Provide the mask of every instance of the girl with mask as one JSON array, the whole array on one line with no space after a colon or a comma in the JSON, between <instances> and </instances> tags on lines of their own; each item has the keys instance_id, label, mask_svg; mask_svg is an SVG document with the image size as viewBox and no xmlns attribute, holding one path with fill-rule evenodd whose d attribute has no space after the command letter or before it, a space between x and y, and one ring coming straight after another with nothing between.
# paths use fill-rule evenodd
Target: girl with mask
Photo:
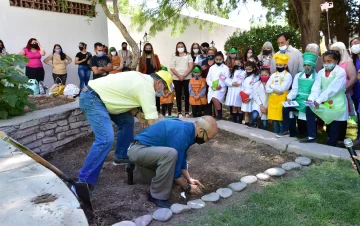
<instances>
[{"instance_id":1,"label":"girl with mask","mask_svg":"<svg viewBox=\"0 0 360 226\"><path fill-rule=\"evenodd\" d=\"M43 62L48 65L53 67L52 68L52 72L54 83L59 83L59 78L61 82L64 86L66 84L67 74L66 66L70 64L73 60L67 55L63 52L62 48L59 44L55 44L53 49L53 53L48 56L49 57L45 58Z\"/></svg>"},{"instance_id":2,"label":"girl with mask","mask_svg":"<svg viewBox=\"0 0 360 226\"><path fill-rule=\"evenodd\" d=\"M26 76L30 79L35 79L39 82L44 80L45 73L42 62L41 61L41 57L45 55L46 54L44 50L41 46L39 42L34 38L31 38L28 42L26 47L17 55L26 56L29 60L29 61L26 66L25 72Z\"/></svg>"},{"instance_id":3,"label":"girl with mask","mask_svg":"<svg viewBox=\"0 0 360 226\"><path fill-rule=\"evenodd\" d=\"M120 56L118 56L118 53L115 47L111 47L110 49L110 53L109 57L112 65L113 67L113 71L110 71L109 74L115 74L121 72L122 67L121 60Z\"/></svg>"},{"instance_id":4,"label":"girl with mask","mask_svg":"<svg viewBox=\"0 0 360 226\"><path fill-rule=\"evenodd\" d=\"M5 46L2 40L0 40L0 59L3 55L4 57L7 53L5 47Z\"/></svg>"},{"instance_id":5,"label":"girl with mask","mask_svg":"<svg viewBox=\"0 0 360 226\"><path fill-rule=\"evenodd\" d=\"M357 78L360 79L360 37L355 37L357 38L352 39L350 43L351 47L350 50L351 50L353 62L355 66L357 73ZM357 81L354 86L353 89L353 94L352 99L354 103L357 114L358 120L358 128L357 137L354 143L355 145L359 145L360 143L360 113L359 109L360 95L360 81Z\"/></svg>"},{"instance_id":6,"label":"girl with mask","mask_svg":"<svg viewBox=\"0 0 360 226\"><path fill-rule=\"evenodd\" d=\"M240 95L242 102L241 110L244 112L245 116L245 125L249 126L250 120L250 114L252 111L253 91L254 85L260 80L258 72L259 74L258 68L255 63L256 62L250 61L248 61L245 66L246 76L242 84Z\"/></svg>"},{"instance_id":7,"label":"girl with mask","mask_svg":"<svg viewBox=\"0 0 360 226\"><path fill-rule=\"evenodd\" d=\"M260 71L260 81L259 81L254 84L253 93L252 111L251 114L251 122L248 128L257 128L257 121L260 116L261 118L261 123L262 129L266 130L267 128L267 123L268 99L268 95L266 92L266 84L270 77L270 69L268 68L262 68Z\"/></svg>"},{"instance_id":8,"label":"girl with mask","mask_svg":"<svg viewBox=\"0 0 360 226\"><path fill-rule=\"evenodd\" d=\"M139 62L139 72L143 73L144 74L151 74L156 72L160 70L161 66L160 61L158 55L154 53L154 51L153 47L150 43L146 43L144 46ZM160 97L156 97L156 105L159 116L161 116L160 109Z\"/></svg>"},{"instance_id":9,"label":"girl with mask","mask_svg":"<svg viewBox=\"0 0 360 226\"><path fill-rule=\"evenodd\" d=\"M185 109L185 115L188 119L189 115L189 110L190 106L189 101L189 82L191 78L191 73L194 65L193 60L191 56L187 51L185 44L182 42L178 42L176 46L175 53L172 57L170 67L173 77L173 82L175 87L176 93L176 98L178 113L178 117L181 118L182 116L182 103L183 91L184 89Z\"/></svg>"},{"instance_id":10,"label":"girl with mask","mask_svg":"<svg viewBox=\"0 0 360 226\"><path fill-rule=\"evenodd\" d=\"M201 66L202 72L202 76L205 80L206 79L210 68L211 67L214 65L215 65L215 56L216 52L217 52L215 47L210 47L208 51L207 59L203 61ZM207 104L203 106L204 115L212 115L212 103L208 104ZM208 94L209 87L206 83L206 97Z\"/></svg>"},{"instance_id":11,"label":"girl with mask","mask_svg":"<svg viewBox=\"0 0 360 226\"><path fill-rule=\"evenodd\" d=\"M202 115L203 106L207 104L206 93L206 81L201 75L201 70L200 66L196 65L195 65L193 70L192 73L193 77L194 78L190 79L189 86L189 94L190 92L189 102L192 108L192 111L193 117L201 117Z\"/></svg>"},{"instance_id":12,"label":"girl with mask","mask_svg":"<svg viewBox=\"0 0 360 226\"><path fill-rule=\"evenodd\" d=\"M235 59L237 56L237 49L233 47L229 52L227 58L225 62L226 62L225 64L229 67L232 72L233 67L235 64Z\"/></svg>"},{"instance_id":13,"label":"girl with mask","mask_svg":"<svg viewBox=\"0 0 360 226\"><path fill-rule=\"evenodd\" d=\"M206 81L209 87L208 94L208 103L212 102L214 104L215 110L216 120L221 120L222 118L222 114L221 103L223 102L227 88L227 87L224 81L230 77L230 71L228 67L224 64L224 57L222 53L223 52L217 52L215 55L215 63L216 64L211 67L210 66L209 72L207 76Z\"/></svg>"},{"instance_id":14,"label":"girl with mask","mask_svg":"<svg viewBox=\"0 0 360 226\"><path fill-rule=\"evenodd\" d=\"M83 43L85 42L80 42L79 44L79 48L80 52L77 53L75 59L75 64L78 65L78 74L80 82L80 90L86 86L87 86L90 78L91 73L91 69L89 65L92 54L89 52L87 52L87 44Z\"/></svg>"},{"instance_id":15,"label":"girl with mask","mask_svg":"<svg viewBox=\"0 0 360 226\"><path fill-rule=\"evenodd\" d=\"M283 102L286 101L288 91L292 83L292 75L286 70L288 62L290 58L287 54L274 54L274 58L276 62L276 66L277 72L271 75L266 85L266 91L269 95L268 108L268 120L273 120L274 129L275 134L283 134L283 118L282 114Z\"/></svg>"},{"instance_id":16,"label":"girl with mask","mask_svg":"<svg viewBox=\"0 0 360 226\"><path fill-rule=\"evenodd\" d=\"M254 49L250 47L248 48L247 48L244 54L244 61L245 65L246 63L251 56L255 54L254 50L252 50Z\"/></svg>"},{"instance_id":17,"label":"girl with mask","mask_svg":"<svg viewBox=\"0 0 360 226\"><path fill-rule=\"evenodd\" d=\"M169 91L170 90L165 90L163 95L160 97L160 101L162 113L162 115L167 116L171 116L172 112L174 97L174 93Z\"/></svg>"},{"instance_id":18,"label":"girl with mask","mask_svg":"<svg viewBox=\"0 0 360 226\"><path fill-rule=\"evenodd\" d=\"M345 94L346 80L346 71L338 65L341 59L340 54L336 51L331 50L324 53L323 56L324 68L320 70L311 90L311 94L308 98L308 102L314 105L306 108L306 114L308 137L300 140L303 143L316 142L317 133L316 128L316 116L320 117L330 128L328 135L329 137L328 145L332 146L336 146L340 130L340 122L347 121L348 119L348 106Z\"/></svg>"},{"instance_id":19,"label":"girl with mask","mask_svg":"<svg viewBox=\"0 0 360 226\"><path fill-rule=\"evenodd\" d=\"M228 90L226 98L225 105L232 107L232 112L233 122L241 124L243 119L243 115L241 111L242 102L239 94L241 90L243 82L246 76L246 73L243 66L242 60L238 58L235 58L234 63L235 64L232 70L229 78L225 80L226 85L228 86Z\"/></svg>"},{"instance_id":20,"label":"girl with mask","mask_svg":"<svg viewBox=\"0 0 360 226\"><path fill-rule=\"evenodd\" d=\"M191 47L191 56L193 60L194 63L196 58L196 57L201 54L200 51L200 45L197 43L193 43Z\"/></svg>"},{"instance_id":21,"label":"girl with mask","mask_svg":"<svg viewBox=\"0 0 360 226\"><path fill-rule=\"evenodd\" d=\"M261 65L261 67L265 67L270 69L271 74L275 73L276 71L276 64L274 59L273 58L273 57L275 54L272 44L273 43L266 41L268 42L265 42L262 48L261 52L258 56L258 59Z\"/></svg>"}]
</instances>

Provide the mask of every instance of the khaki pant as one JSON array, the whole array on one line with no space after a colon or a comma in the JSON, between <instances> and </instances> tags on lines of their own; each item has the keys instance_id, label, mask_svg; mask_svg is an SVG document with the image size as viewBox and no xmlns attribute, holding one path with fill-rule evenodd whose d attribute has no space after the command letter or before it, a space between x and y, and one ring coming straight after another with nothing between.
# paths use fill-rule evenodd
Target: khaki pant
<instances>
[{"instance_id":1,"label":"khaki pant","mask_svg":"<svg viewBox=\"0 0 360 226\"><path fill-rule=\"evenodd\" d=\"M173 182L174 176L175 167L178 155L177 151L173 148L167 147L148 147L140 144L136 144L131 146L128 151L128 155L131 162L136 163L140 168L140 172L145 179L151 179L150 193L154 198L162 200L168 200L170 196Z\"/></svg>"}]
</instances>

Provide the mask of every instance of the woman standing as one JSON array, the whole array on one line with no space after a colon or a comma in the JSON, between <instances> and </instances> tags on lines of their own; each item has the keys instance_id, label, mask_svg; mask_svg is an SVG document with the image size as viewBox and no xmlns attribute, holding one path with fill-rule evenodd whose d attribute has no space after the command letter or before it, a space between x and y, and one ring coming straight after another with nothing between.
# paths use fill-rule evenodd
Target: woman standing
<instances>
[{"instance_id":1,"label":"woman standing","mask_svg":"<svg viewBox=\"0 0 360 226\"><path fill-rule=\"evenodd\" d=\"M110 71L109 74L115 74L119 72L121 72L122 67L121 64L121 59L119 55L118 57L118 53L115 47L111 47L110 49L110 53L109 57L112 65L113 67L113 71Z\"/></svg>"},{"instance_id":2,"label":"woman standing","mask_svg":"<svg viewBox=\"0 0 360 226\"><path fill-rule=\"evenodd\" d=\"M53 70L52 69L54 83L56 83L58 77L61 81L62 85L66 85L67 73L66 66L72 62L72 59L68 56L62 51L62 47L58 44L55 44L53 49L53 53L51 54L46 58L45 58L43 62L48 65L52 66Z\"/></svg>"},{"instance_id":3,"label":"woman standing","mask_svg":"<svg viewBox=\"0 0 360 226\"><path fill-rule=\"evenodd\" d=\"M202 76L205 80L206 79L210 68L212 66L215 64L215 55L217 51L215 47L210 47L208 50L208 52L207 59L203 61L201 66L202 72ZM204 115L212 115L212 103L211 103L203 106ZM206 83L206 97L208 94L209 87Z\"/></svg>"},{"instance_id":4,"label":"woman standing","mask_svg":"<svg viewBox=\"0 0 360 226\"><path fill-rule=\"evenodd\" d=\"M92 54L89 52L87 52L87 44L83 43L85 42L80 42L79 44L79 48L80 52L77 53L75 59L75 64L78 65L79 65L78 70L78 74L80 81L80 90L85 86L87 86L90 78L91 72L91 70L89 65Z\"/></svg>"},{"instance_id":5,"label":"woman standing","mask_svg":"<svg viewBox=\"0 0 360 226\"><path fill-rule=\"evenodd\" d=\"M245 65L248 59L249 58L256 53L254 51L250 46L249 48L247 48L244 54L244 63Z\"/></svg>"},{"instance_id":6,"label":"woman standing","mask_svg":"<svg viewBox=\"0 0 360 226\"><path fill-rule=\"evenodd\" d=\"M215 55L215 61L216 65L212 66L209 70L209 72L207 76L206 81L209 87L208 94L208 102L209 104L211 100L215 106L215 110L216 120L221 120L222 118L222 114L221 103L223 102L227 88L225 81L230 78L230 71L228 67L224 64L224 57L222 53L223 52L217 52Z\"/></svg>"},{"instance_id":7,"label":"woman standing","mask_svg":"<svg viewBox=\"0 0 360 226\"><path fill-rule=\"evenodd\" d=\"M200 45L197 43L193 43L191 47L191 56L193 60L194 63L196 58L199 54L200 50Z\"/></svg>"},{"instance_id":8,"label":"woman standing","mask_svg":"<svg viewBox=\"0 0 360 226\"><path fill-rule=\"evenodd\" d=\"M357 73L357 78L360 79L360 37L355 37L357 38L352 39L350 43L353 62L355 66ZM354 142L355 146L360 144L360 114L359 110L360 96L360 81L357 81L354 86L353 89L353 94L352 98L354 102L355 107L358 117L358 129L356 141Z\"/></svg>"},{"instance_id":9,"label":"woman standing","mask_svg":"<svg viewBox=\"0 0 360 226\"><path fill-rule=\"evenodd\" d=\"M1 56L5 56L7 53L5 47L5 46L2 40L0 40L0 59L1 57Z\"/></svg>"},{"instance_id":10,"label":"woman standing","mask_svg":"<svg viewBox=\"0 0 360 226\"><path fill-rule=\"evenodd\" d=\"M29 60L29 61L26 66L25 73L26 76L30 79L35 79L39 82L44 80L45 73L42 62L41 61L41 57L45 55L46 54L44 50L41 46L39 42L34 38L31 38L28 42L26 47L17 55L26 56Z\"/></svg>"},{"instance_id":11,"label":"woman standing","mask_svg":"<svg viewBox=\"0 0 360 226\"><path fill-rule=\"evenodd\" d=\"M266 41L268 42L265 42L262 48L262 52L258 55L258 58L261 63L261 67L265 67L270 69L271 74L275 73L276 71L276 64L274 59L273 58L273 57L275 54L272 44L273 43Z\"/></svg>"},{"instance_id":12,"label":"woman standing","mask_svg":"<svg viewBox=\"0 0 360 226\"><path fill-rule=\"evenodd\" d=\"M191 78L191 73L194 65L193 60L190 54L188 54L185 44L182 42L178 42L176 46L175 54L172 56L170 68L173 75L173 82L175 87L176 93L176 98L178 113L178 117L181 118L182 116L182 102L183 90L185 97L185 116L189 118L189 81Z\"/></svg>"}]
</instances>

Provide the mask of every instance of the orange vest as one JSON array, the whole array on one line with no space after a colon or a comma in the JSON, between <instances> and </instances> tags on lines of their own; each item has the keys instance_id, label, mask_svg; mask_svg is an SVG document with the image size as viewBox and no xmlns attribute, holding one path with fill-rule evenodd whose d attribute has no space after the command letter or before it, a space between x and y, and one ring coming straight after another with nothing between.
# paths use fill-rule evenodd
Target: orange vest
<instances>
[{"instance_id":1,"label":"orange vest","mask_svg":"<svg viewBox=\"0 0 360 226\"><path fill-rule=\"evenodd\" d=\"M195 94L197 97L201 91L205 86L206 84L206 80L203 78L196 80L195 78L191 78L193 79L190 79L190 83L192 90ZM206 105L207 103L207 99L205 94L203 97L201 97L197 100L192 96L189 97L189 103L192 105Z\"/></svg>"},{"instance_id":2,"label":"orange vest","mask_svg":"<svg viewBox=\"0 0 360 226\"><path fill-rule=\"evenodd\" d=\"M164 95L160 97L160 104L172 104L174 100L174 92L170 93L166 98ZM168 94L166 91L165 94Z\"/></svg>"}]
</instances>

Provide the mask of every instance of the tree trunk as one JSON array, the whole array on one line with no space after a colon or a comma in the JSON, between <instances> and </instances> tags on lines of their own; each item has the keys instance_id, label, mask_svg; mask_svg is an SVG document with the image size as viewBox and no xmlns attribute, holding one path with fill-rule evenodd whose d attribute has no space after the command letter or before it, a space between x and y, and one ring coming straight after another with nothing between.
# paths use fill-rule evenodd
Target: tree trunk
<instances>
[{"instance_id":1,"label":"tree trunk","mask_svg":"<svg viewBox=\"0 0 360 226\"><path fill-rule=\"evenodd\" d=\"M136 42L131 36L124 24L120 21L117 0L113 0L113 7L114 13L112 14L109 10L107 6L105 1L102 2L101 5L105 14L117 27L120 31L122 35L130 46L132 48L133 56L131 67L132 70L136 70L140 56L140 51L138 46Z\"/></svg>"},{"instance_id":2,"label":"tree trunk","mask_svg":"<svg viewBox=\"0 0 360 226\"><path fill-rule=\"evenodd\" d=\"M299 24L301 34L302 50L304 51L308 43L314 43L319 44L320 38L319 30L320 24L320 20L321 12L320 5L322 2L322 0L290 0L291 3L295 10L296 14Z\"/></svg>"}]
</instances>

